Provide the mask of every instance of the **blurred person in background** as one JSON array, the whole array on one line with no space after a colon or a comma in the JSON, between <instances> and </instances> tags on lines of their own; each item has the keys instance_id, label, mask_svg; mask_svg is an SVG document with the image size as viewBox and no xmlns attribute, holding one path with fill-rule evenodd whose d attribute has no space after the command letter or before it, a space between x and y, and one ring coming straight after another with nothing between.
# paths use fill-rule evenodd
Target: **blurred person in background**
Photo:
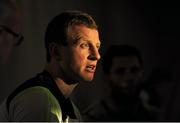
<instances>
[{"instance_id":1,"label":"blurred person in background","mask_svg":"<svg viewBox=\"0 0 180 123\"><path fill-rule=\"evenodd\" d=\"M109 48L102 59L102 64L106 79L108 83L110 90L110 94L96 104L93 104L94 106L82 114L86 122L87 121L103 121L103 122L107 121L111 122L114 121L118 122L123 121L153 121L153 117L151 113L146 108L143 103L141 97L140 99L140 94L143 88L143 62L141 52L135 47L128 45L114 45L109 47Z\"/></svg>"},{"instance_id":2,"label":"blurred person in background","mask_svg":"<svg viewBox=\"0 0 180 123\"><path fill-rule=\"evenodd\" d=\"M14 46L18 46L22 42L23 38L21 34L20 35L21 25L21 15L22 13L20 9L18 8L16 2L12 0L0 0L0 65L5 65L10 59L13 49Z\"/></svg>"}]
</instances>

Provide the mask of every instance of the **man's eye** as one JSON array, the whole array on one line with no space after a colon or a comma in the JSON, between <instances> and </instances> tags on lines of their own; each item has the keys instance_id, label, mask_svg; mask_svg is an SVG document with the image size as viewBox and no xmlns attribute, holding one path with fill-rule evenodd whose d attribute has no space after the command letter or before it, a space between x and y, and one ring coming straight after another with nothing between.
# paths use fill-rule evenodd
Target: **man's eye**
<instances>
[{"instance_id":1,"label":"man's eye","mask_svg":"<svg viewBox=\"0 0 180 123\"><path fill-rule=\"evenodd\" d=\"M85 48L89 48L89 44L85 43L84 43L80 45L82 46L80 47Z\"/></svg>"}]
</instances>

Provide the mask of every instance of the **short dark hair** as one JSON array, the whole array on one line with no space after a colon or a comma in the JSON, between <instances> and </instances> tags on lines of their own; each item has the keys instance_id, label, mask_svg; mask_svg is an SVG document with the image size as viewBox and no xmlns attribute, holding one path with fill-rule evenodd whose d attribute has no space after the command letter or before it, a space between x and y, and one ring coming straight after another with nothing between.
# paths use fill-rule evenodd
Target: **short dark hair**
<instances>
[{"instance_id":1,"label":"short dark hair","mask_svg":"<svg viewBox=\"0 0 180 123\"><path fill-rule=\"evenodd\" d=\"M75 25L84 25L89 28L93 29L97 29L98 28L94 20L89 14L79 11L66 11L62 13L53 18L51 22L48 25L45 34L45 40L46 56L47 62L50 62L51 57L48 50L49 46L50 43L53 42L57 43L61 45L66 46L68 44L67 41L67 32L68 28L69 28Z\"/></svg>"},{"instance_id":2,"label":"short dark hair","mask_svg":"<svg viewBox=\"0 0 180 123\"><path fill-rule=\"evenodd\" d=\"M103 70L105 74L109 74L110 70L112 66L112 64L113 58L118 57L122 57L135 56L137 57L139 62L142 67L143 63L141 52L136 48L136 47L128 45L111 45L107 50L102 58L102 64Z\"/></svg>"}]
</instances>

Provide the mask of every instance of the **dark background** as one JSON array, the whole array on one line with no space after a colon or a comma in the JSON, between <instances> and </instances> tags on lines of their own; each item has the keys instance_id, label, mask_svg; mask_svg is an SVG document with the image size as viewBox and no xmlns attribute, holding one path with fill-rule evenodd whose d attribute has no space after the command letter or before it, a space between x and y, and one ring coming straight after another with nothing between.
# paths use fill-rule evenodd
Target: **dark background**
<instances>
[{"instance_id":1,"label":"dark background","mask_svg":"<svg viewBox=\"0 0 180 123\"><path fill-rule=\"evenodd\" d=\"M23 19L23 32L25 39L21 46L15 49L13 58L7 65L2 67L0 73L2 77L1 79L0 94L0 102L17 86L25 80L33 76L37 73L42 71L45 64L45 60L44 35L44 31L49 21L56 15L65 10L75 10L73 9L84 11L93 16L99 26L100 37L102 42L101 54L103 54L110 45L115 44L129 44L138 47L143 55L144 60L145 78L154 67L161 66L170 67L174 69L179 63L179 38L180 16L180 8L178 1L144 0L73 0L19 0L19 5L22 9L24 14ZM90 104L106 95L106 91L107 87L105 81L103 80L103 76L101 64L100 64L94 81L90 83L81 84L74 92L72 96L80 109L81 110L85 110Z\"/></svg>"}]
</instances>

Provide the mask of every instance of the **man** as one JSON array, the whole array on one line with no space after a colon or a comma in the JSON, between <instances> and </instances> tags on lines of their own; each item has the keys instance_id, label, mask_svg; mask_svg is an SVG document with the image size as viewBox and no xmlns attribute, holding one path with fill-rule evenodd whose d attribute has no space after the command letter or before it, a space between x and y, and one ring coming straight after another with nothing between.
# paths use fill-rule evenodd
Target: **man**
<instances>
[{"instance_id":1,"label":"man","mask_svg":"<svg viewBox=\"0 0 180 123\"><path fill-rule=\"evenodd\" d=\"M22 39L23 39L21 34L19 34L21 23L21 13L20 9L19 9L14 1L10 0L1 0L0 3L0 65L4 65L7 61L8 62L12 53L13 46L15 46L19 45L22 41Z\"/></svg>"},{"instance_id":2,"label":"man","mask_svg":"<svg viewBox=\"0 0 180 123\"><path fill-rule=\"evenodd\" d=\"M139 50L132 46L126 45L114 45L109 48L105 54L103 58L102 64L106 79L110 88L110 95L104 99L102 100L97 104L89 111L87 111L84 115L85 120L88 121L110 121L108 122L116 121L120 122L121 121L148 121L150 117L149 118L149 113L144 107L142 102L139 97L140 96L140 92L142 88L143 78L143 62L141 54Z\"/></svg>"},{"instance_id":3,"label":"man","mask_svg":"<svg viewBox=\"0 0 180 123\"><path fill-rule=\"evenodd\" d=\"M34 77L27 81L15 90L7 99L1 106L1 120L6 121L37 121L58 122L81 121L80 114L75 106L69 98L70 95L76 86L81 82L87 81L92 81L94 77L95 72L97 63L100 58L99 50L100 44L99 36L96 23L91 16L85 13L78 11L67 11L55 17L49 24L46 31L45 36L45 44L47 55L47 64L43 72Z\"/></svg>"}]
</instances>

